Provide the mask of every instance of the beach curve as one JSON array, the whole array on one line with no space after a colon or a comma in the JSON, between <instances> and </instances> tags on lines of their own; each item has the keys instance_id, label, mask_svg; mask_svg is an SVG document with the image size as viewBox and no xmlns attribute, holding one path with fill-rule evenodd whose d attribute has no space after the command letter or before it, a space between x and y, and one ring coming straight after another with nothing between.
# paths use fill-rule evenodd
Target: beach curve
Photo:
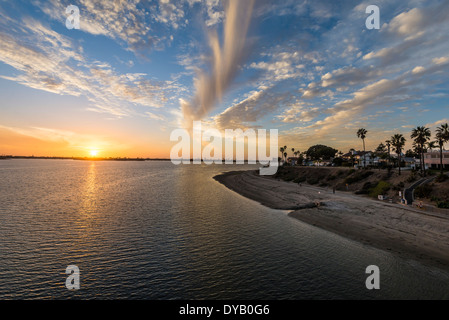
<instances>
[{"instance_id":1,"label":"beach curve","mask_svg":"<svg viewBox=\"0 0 449 320\"><path fill-rule=\"evenodd\" d=\"M449 215L424 213L403 205L393 204L355 195L350 193L338 191L334 194L332 189L321 188L303 184L298 184L276 179L272 177L258 175L257 171L232 171L215 176L214 179L237 193L273 209L290 210L289 216L309 224L361 243L394 253L406 258L415 260L449 269Z\"/></svg>"}]
</instances>

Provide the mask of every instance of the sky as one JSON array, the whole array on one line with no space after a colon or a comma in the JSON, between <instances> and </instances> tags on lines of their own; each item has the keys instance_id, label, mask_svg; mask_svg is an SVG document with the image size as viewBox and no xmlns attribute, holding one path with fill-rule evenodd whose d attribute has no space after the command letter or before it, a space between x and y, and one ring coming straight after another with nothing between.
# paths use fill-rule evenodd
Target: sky
<instances>
[{"instance_id":1,"label":"sky","mask_svg":"<svg viewBox=\"0 0 449 320\"><path fill-rule=\"evenodd\" d=\"M50 0L14 1L0 0L0 154L48 156L88 156L93 150L104 156L168 158L174 142L170 142L170 133L177 128L190 128L194 120L203 120L204 128L231 129L279 129L279 144L302 151L314 144L324 144L346 152L351 148L362 149L362 141L355 135L358 128L367 128L366 148L372 149L396 133L402 133L408 141L406 148L411 148L410 133L413 127L428 126L434 131L437 125L449 121L449 2L433 0L320 1L214 0L96 1L92 0L64 1ZM80 10L80 29L68 29L66 7L75 4ZM371 15L365 11L370 4L380 8L380 29L367 29L365 21Z\"/></svg>"}]
</instances>

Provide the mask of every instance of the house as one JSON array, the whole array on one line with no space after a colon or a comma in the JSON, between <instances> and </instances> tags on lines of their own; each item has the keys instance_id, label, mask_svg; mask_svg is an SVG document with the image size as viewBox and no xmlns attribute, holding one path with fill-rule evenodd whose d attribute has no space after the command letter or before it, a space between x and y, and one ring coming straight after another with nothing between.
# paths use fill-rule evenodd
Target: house
<instances>
[{"instance_id":1,"label":"house","mask_svg":"<svg viewBox=\"0 0 449 320\"><path fill-rule=\"evenodd\" d=\"M378 165L379 161L379 158L375 156L373 152L369 151L356 151L358 152L354 156L357 162L357 167L369 166L373 166Z\"/></svg>"},{"instance_id":2,"label":"house","mask_svg":"<svg viewBox=\"0 0 449 320\"><path fill-rule=\"evenodd\" d=\"M412 169L417 170L421 168L421 163L420 159L415 158L411 157L406 157L404 153L401 153L401 160L402 168L407 169ZM393 160L390 160L397 164L397 160L398 158L397 154L391 154L390 158ZM427 170L428 168L427 163L425 169Z\"/></svg>"},{"instance_id":3,"label":"house","mask_svg":"<svg viewBox=\"0 0 449 320\"><path fill-rule=\"evenodd\" d=\"M433 151L424 154L424 162L426 166L426 167L434 169L440 169L440 152L438 151ZM445 169L449 169L449 151L447 150L443 150L443 168Z\"/></svg>"},{"instance_id":4,"label":"house","mask_svg":"<svg viewBox=\"0 0 449 320\"><path fill-rule=\"evenodd\" d=\"M407 168L415 169L415 170L420 168L420 160L412 157L401 157L401 162L405 163L404 164L404 167Z\"/></svg>"},{"instance_id":5,"label":"house","mask_svg":"<svg viewBox=\"0 0 449 320\"><path fill-rule=\"evenodd\" d=\"M314 166L314 161L310 160L304 160L304 165L307 166Z\"/></svg>"},{"instance_id":6,"label":"house","mask_svg":"<svg viewBox=\"0 0 449 320\"><path fill-rule=\"evenodd\" d=\"M364 165L369 166L377 166L381 160L380 161L379 157L376 157L374 153L370 151L357 151L353 150L349 152L342 155L341 158L346 161L350 163L354 162L354 167L363 167Z\"/></svg>"},{"instance_id":7,"label":"house","mask_svg":"<svg viewBox=\"0 0 449 320\"><path fill-rule=\"evenodd\" d=\"M292 166L298 165L302 165L302 163L299 163L301 159L298 157L288 157L287 159L287 163L291 165Z\"/></svg>"},{"instance_id":8,"label":"house","mask_svg":"<svg viewBox=\"0 0 449 320\"><path fill-rule=\"evenodd\" d=\"M324 160L314 161L313 164L315 166L332 166L333 158L329 160Z\"/></svg>"}]
</instances>

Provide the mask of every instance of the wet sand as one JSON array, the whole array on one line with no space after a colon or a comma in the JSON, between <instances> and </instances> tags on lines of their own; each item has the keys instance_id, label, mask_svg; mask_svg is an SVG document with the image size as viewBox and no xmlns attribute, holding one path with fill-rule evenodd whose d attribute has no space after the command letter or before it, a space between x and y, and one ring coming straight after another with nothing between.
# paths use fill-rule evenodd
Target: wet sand
<instances>
[{"instance_id":1,"label":"wet sand","mask_svg":"<svg viewBox=\"0 0 449 320\"><path fill-rule=\"evenodd\" d=\"M280 181L271 177L258 175L257 171L238 171L225 173L214 177L217 181L241 195L274 209L291 210L289 216L353 240L412 259L449 269L449 214L428 213L403 205L389 203L339 191L334 194L332 189L321 188L303 184L301 185L292 182Z\"/></svg>"}]
</instances>

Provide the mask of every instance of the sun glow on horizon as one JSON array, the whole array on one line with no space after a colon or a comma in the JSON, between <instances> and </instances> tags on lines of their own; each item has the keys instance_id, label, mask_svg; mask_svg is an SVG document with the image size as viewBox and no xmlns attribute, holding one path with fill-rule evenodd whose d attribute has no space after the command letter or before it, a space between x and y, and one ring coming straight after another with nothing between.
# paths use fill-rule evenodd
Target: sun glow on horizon
<instances>
[{"instance_id":1,"label":"sun glow on horizon","mask_svg":"<svg viewBox=\"0 0 449 320\"><path fill-rule=\"evenodd\" d=\"M95 157L98 155L99 151L96 149L91 149L89 152L90 156Z\"/></svg>"}]
</instances>

